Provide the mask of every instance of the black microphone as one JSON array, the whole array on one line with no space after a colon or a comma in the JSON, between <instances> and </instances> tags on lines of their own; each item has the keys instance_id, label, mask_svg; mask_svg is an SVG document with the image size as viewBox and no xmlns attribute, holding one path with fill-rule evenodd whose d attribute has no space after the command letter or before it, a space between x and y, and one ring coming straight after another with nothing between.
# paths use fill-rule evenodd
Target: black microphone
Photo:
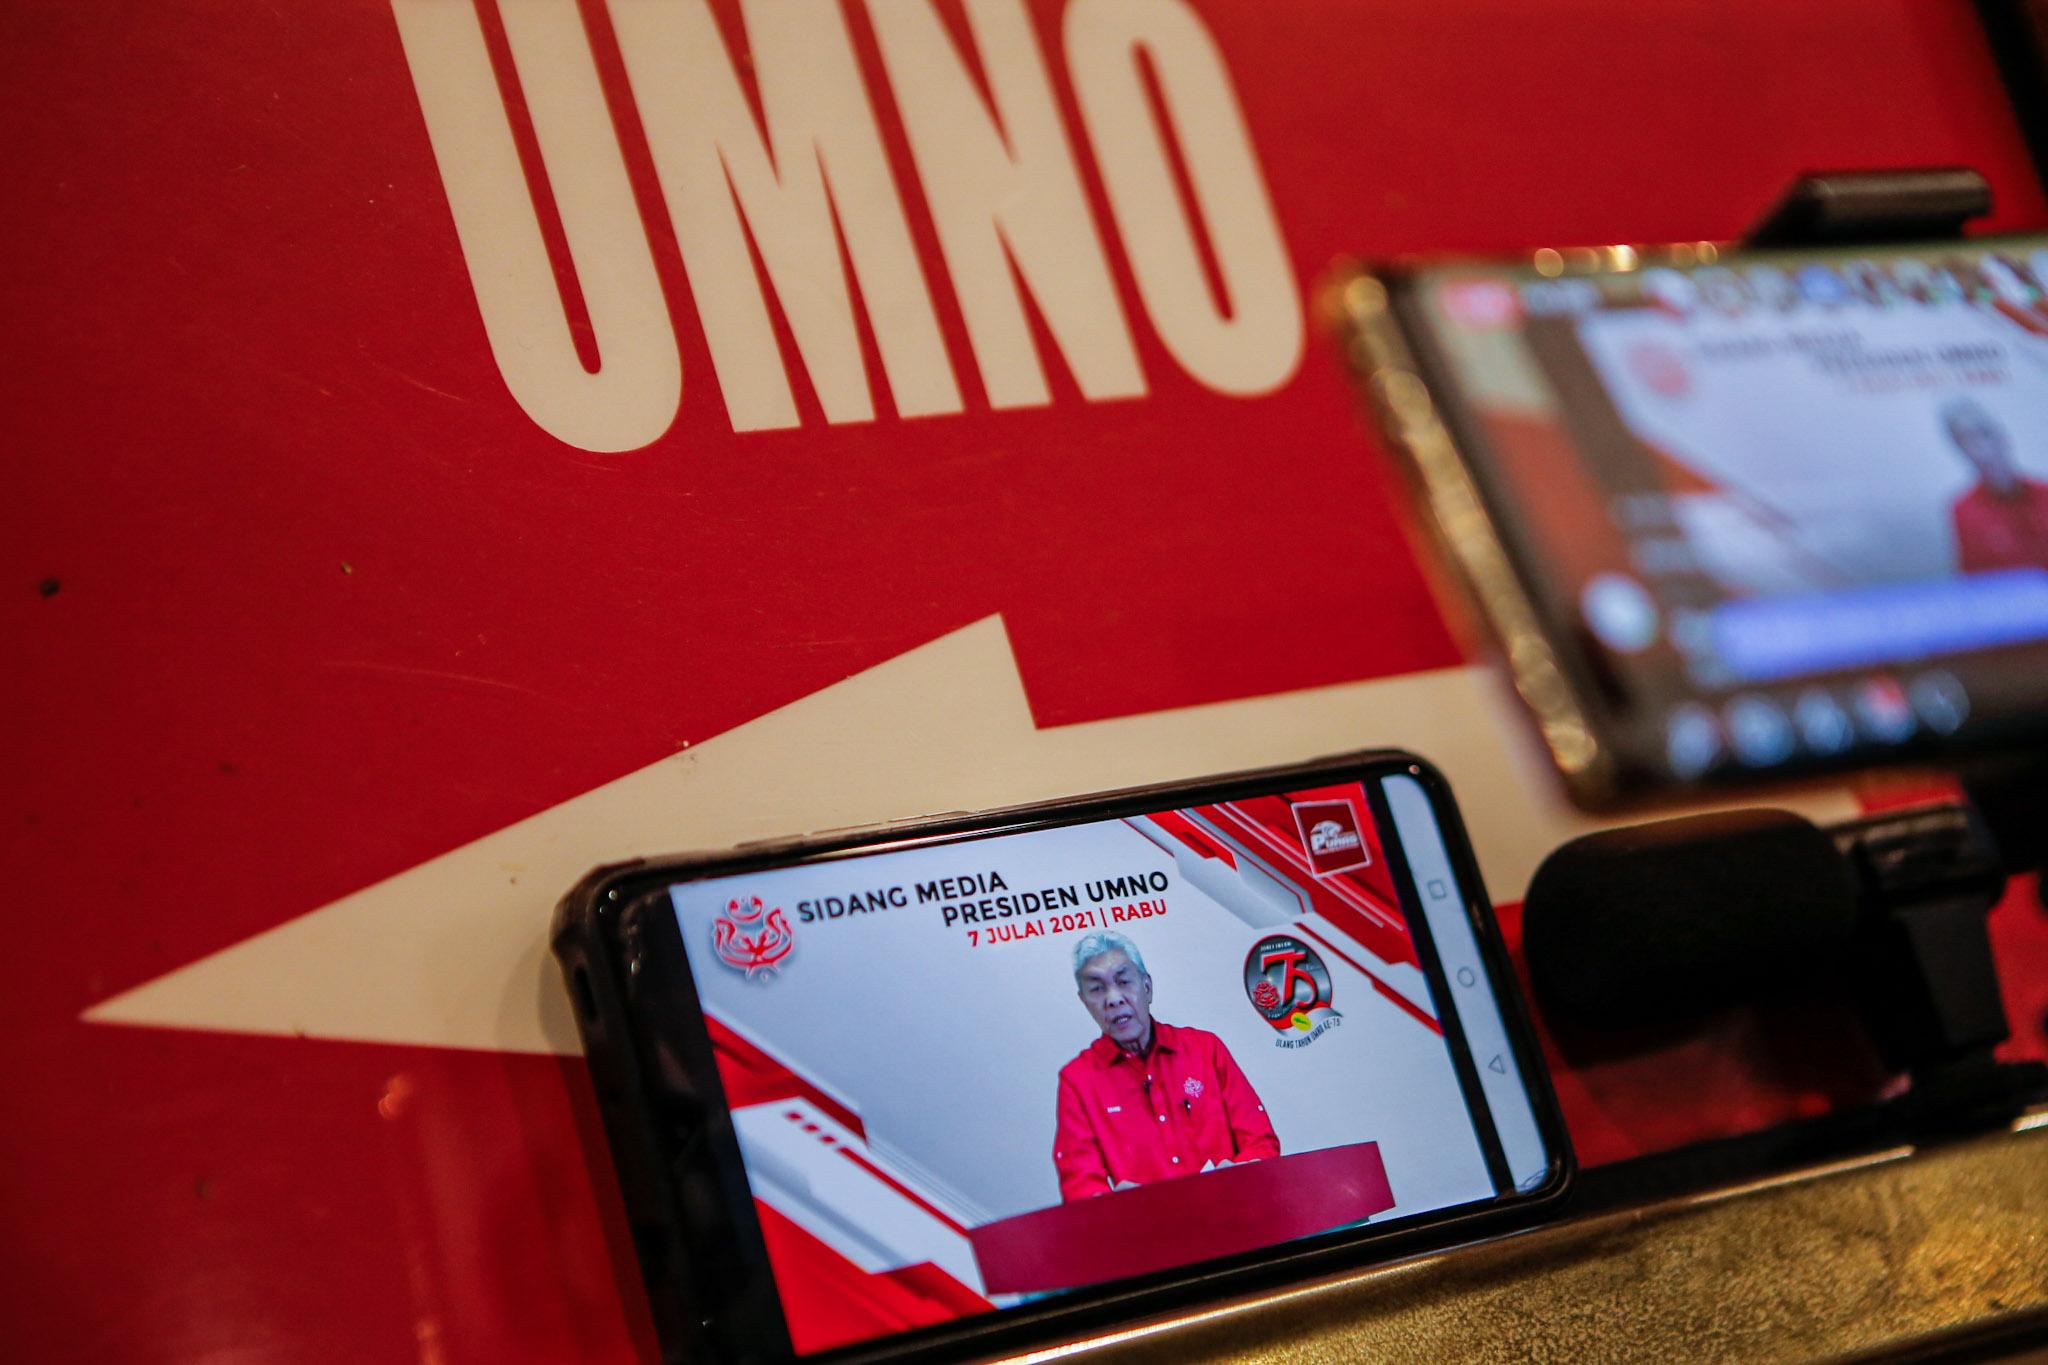
<instances>
[{"instance_id":1,"label":"black microphone","mask_svg":"<svg viewBox=\"0 0 2048 1365\"><path fill-rule=\"evenodd\" d=\"M1806 982L1828 969L1852 937L1859 915L1861 880L1833 837L1798 815L1779 810L1747 810L1670 820L1590 834L1559 847L1539 868L1528 889L1523 908L1523 951L1533 986L1547 1013L1561 1020L1598 1029L1628 1029L1695 1017Z\"/></svg>"},{"instance_id":2,"label":"black microphone","mask_svg":"<svg viewBox=\"0 0 2048 1365\"><path fill-rule=\"evenodd\" d=\"M1538 870L1524 902L1523 949L1536 995L1552 1018L1595 1029L1620 1030L1676 1022L1780 993L1818 990L1830 976L1846 981L1879 1054L1897 1071L1990 1062L1990 1048L2009 1035L1984 919L2007 882L1999 850L1973 806L1945 804L1879 814L1824 830L1788 811L1752 810L1671 820L1589 835L1560 847Z\"/></svg>"}]
</instances>

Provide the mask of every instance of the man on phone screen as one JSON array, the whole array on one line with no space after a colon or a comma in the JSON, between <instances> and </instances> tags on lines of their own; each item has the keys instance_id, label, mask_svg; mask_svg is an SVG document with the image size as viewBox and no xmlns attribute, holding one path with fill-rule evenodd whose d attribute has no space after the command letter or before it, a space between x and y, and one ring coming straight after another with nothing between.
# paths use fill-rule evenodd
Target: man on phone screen
<instances>
[{"instance_id":1,"label":"man on phone screen","mask_svg":"<svg viewBox=\"0 0 2048 1365\"><path fill-rule=\"evenodd\" d=\"M1074 949L1074 973L1080 998L1101 1034L1059 1073L1055 1159L1063 1201L1073 1201L1119 1188L1280 1155L1280 1145L1261 1101L1221 1040L1207 1031L1159 1022L1151 1016L1152 982L1136 944L1121 934L1102 932L1085 935Z\"/></svg>"},{"instance_id":2,"label":"man on phone screen","mask_svg":"<svg viewBox=\"0 0 2048 1365\"><path fill-rule=\"evenodd\" d=\"M2014 459L2010 435L2002 423L1973 398L1959 398L1942 408L1941 417L1951 442L1976 470L1978 481L1953 504L1952 513L1959 570L1968 573L2023 567L2048 567L2048 484L2022 475Z\"/></svg>"}]
</instances>

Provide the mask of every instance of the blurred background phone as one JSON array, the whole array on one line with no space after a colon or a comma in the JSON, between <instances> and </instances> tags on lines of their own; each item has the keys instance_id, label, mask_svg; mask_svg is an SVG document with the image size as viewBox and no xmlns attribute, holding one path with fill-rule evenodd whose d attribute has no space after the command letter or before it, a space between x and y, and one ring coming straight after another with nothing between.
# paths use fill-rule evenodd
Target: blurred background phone
<instances>
[{"instance_id":1,"label":"blurred background phone","mask_svg":"<svg viewBox=\"0 0 2048 1365\"><path fill-rule=\"evenodd\" d=\"M1924 757L1945 761L2037 744L2048 730L2048 236L1894 245L1734 251L1707 243L1537 252L1518 261L1410 261L1364 268L1335 286L1352 362L1450 557L1502 645L1513 677L1575 799L1599 807L1638 791L1736 783Z\"/></svg>"}]
</instances>

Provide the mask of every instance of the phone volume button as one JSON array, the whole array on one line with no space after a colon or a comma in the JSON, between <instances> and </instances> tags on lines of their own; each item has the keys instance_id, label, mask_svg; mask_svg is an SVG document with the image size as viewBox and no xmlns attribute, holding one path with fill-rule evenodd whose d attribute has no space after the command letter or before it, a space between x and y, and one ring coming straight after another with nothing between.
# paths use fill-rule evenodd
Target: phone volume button
<instances>
[{"instance_id":1,"label":"phone volume button","mask_svg":"<svg viewBox=\"0 0 2048 1365\"><path fill-rule=\"evenodd\" d=\"M855 833L885 833L892 830L969 817L975 812L957 809L932 814L822 828L795 835L780 835L739 842L729 846L734 853L793 846L817 839Z\"/></svg>"},{"instance_id":2,"label":"phone volume button","mask_svg":"<svg viewBox=\"0 0 2048 1365\"><path fill-rule=\"evenodd\" d=\"M974 812L956 809L932 814L898 818L884 821L852 824L816 830L806 837L819 837L841 834L867 832L883 832L904 827L967 817Z\"/></svg>"}]
</instances>

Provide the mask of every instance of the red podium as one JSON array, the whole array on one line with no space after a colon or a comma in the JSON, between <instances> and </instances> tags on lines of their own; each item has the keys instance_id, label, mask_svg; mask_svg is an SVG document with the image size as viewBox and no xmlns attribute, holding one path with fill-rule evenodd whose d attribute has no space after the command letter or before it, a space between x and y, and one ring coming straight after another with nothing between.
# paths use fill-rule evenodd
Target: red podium
<instances>
[{"instance_id":1,"label":"red podium","mask_svg":"<svg viewBox=\"0 0 2048 1365\"><path fill-rule=\"evenodd\" d=\"M1364 1220L1393 1206L1394 1200L1376 1143L1366 1142L1290 1155L1147 1185L1038 1210L977 1227L969 1233L986 1291L993 1294L1048 1292L1165 1270L1305 1237Z\"/></svg>"}]
</instances>

